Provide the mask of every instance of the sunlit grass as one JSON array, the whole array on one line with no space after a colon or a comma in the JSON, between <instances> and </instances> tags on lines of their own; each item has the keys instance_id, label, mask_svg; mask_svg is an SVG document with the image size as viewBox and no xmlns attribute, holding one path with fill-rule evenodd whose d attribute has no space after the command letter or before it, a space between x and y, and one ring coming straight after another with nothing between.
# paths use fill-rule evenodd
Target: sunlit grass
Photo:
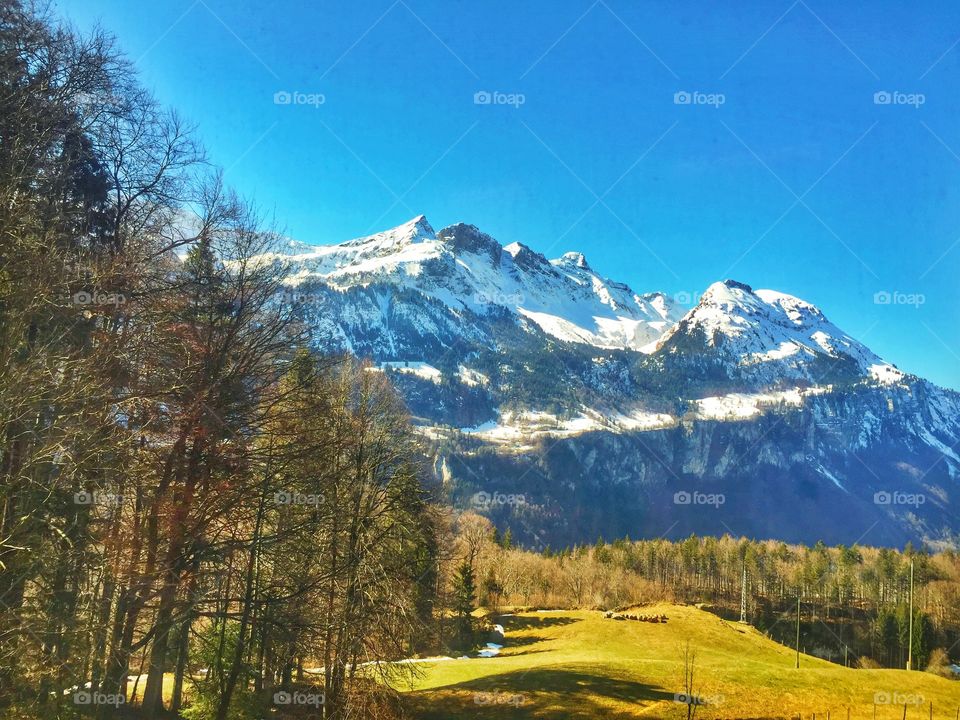
<instances>
[{"instance_id":1,"label":"sunlit grass","mask_svg":"<svg viewBox=\"0 0 960 720\"><path fill-rule=\"evenodd\" d=\"M419 718L434 720L453 718L686 718L687 707L675 701L675 694L683 692L683 645L687 640L696 655L695 689L709 704L697 708L697 719L797 717L845 720L849 708L851 719L902 719L904 706L882 703L874 707L874 701L890 698L908 701L906 718L929 718L929 705L933 702L934 718L955 719L960 703L960 683L920 672L851 669L802 654L800 671L795 669L795 651L770 640L752 627L726 622L712 614L688 606L658 605L641 611L668 615L666 625L605 619L600 612L578 611L527 613L501 619L507 633L506 645L499 658L452 660L423 666L423 672L411 688L404 688Z\"/></svg>"}]
</instances>

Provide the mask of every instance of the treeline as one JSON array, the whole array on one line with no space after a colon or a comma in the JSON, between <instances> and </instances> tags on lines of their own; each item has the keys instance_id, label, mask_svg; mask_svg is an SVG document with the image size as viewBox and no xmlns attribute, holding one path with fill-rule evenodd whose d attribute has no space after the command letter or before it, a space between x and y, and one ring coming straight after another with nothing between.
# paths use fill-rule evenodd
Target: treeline
<instances>
[{"instance_id":1,"label":"treeline","mask_svg":"<svg viewBox=\"0 0 960 720\"><path fill-rule=\"evenodd\" d=\"M692 536L682 541L625 539L538 553L514 547L509 532L498 533L486 518L469 512L459 518L459 557L469 560L479 606L614 608L655 601L706 603L723 615L739 620L745 577L747 621L786 644L793 645L797 607L799 598L803 648L835 661L904 668L908 654L908 639L911 563L914 577L914 667L924 667L933 660L942 665L947 655L933 651L960 646L960 552L948 551L935 554L909 546L903 551L856 546L796 546L781 542Z\"/></svg>"},{"instance_id":2,"label":"treeline","mask_svg":"<svg viewBox=\"0 0 960 720\"><path fill-rule=\"evenodd\" d=\"M260 717L269 704L304 704L330 718L377 717L380 685L358 675L359 664L415 652L433 615L438 569L438 515L425 499L406 411L383 377L346 358L322 358L307 352L308 337L281 296L283 267L263 258L278 240L207 164L189 128L139 86L134 71L103 33L81 36L24 3L0 2L0 603L0 717L117 717L121 706L137 701L146 719L172 709L192 718Z\"/></svg>"}]
</instances>

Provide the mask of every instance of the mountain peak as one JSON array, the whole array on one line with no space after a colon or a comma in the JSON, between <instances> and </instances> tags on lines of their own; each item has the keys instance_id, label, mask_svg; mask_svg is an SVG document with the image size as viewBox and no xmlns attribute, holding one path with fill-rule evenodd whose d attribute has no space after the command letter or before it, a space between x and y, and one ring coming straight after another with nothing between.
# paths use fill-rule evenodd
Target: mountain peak
<instances>
[{"instance_id":1,"label":"mountain peak","mask_svg":"<svg viewBox=\"0 0 960 720\"><path fill-rule=\"evenodd\" d=\"M434 239L436 234L425 215L421 214L413 218L407 222L387 232L402 234L403 238L409 242L421 242L426 239Z\"/></svg>"},{"instance_id":2,"label":"mountain peak","mask_svg":"<svg viewBox=\"0 0 960 720\"><path fill-rule=\"evenodd\" d=\"M556 262L559 264L572 265L579 268L590 270L591 269L584 255L579 252L565 252Z\"/></svg>"},{"instance_id":3,"label":"mountain peak","mask_svg":"<svg viewBox=\"0 0 960 720\"><path fill-rule=\"evenodd\" d=\"M436 236L438 240L443 242L456 253L472 253L480 255L487 254L494 263L498 263L502 249L499 243L491 236L481 231L474 225L460 222L447 227L439 231Z\"/></svg>"},{"instance_id":4,"label":"mountain peak","mask_svg":"<svg viewBox=\"0 0 960 720\"><path fill-rule=\"evenodd\" d=\"M825 376L824 357L838 362L827 368L854 377L872 376L882 381L895 382L895 372L867 347L831 323L815 305L796 297L777 291L753 288L744 283L729 279L711 284L700 301L661 342L661 347L683 347L683 338L702 338L703 346L698 346L704 352L715 352L730 368L773 383L788 378L800 378L819 383Z\"/></svg>"},{"instance_id":5,"label":"mountain peak","mask_svg":"<svg viewBox=\"0 0 960 720\"><path fill-rule=\"evenodd\" d=\"M533 250L526 245L520 242L514 242L507 245L502 249L512 256L514 263L518 266L529 269L550 264L545 256Z\"/></svg>"},{"instance_id":6,"label":"mountain peak","mask_svg":"<svg viewBox=\"0 0 960 720\"><path fill-rule=\"evenodd\" d=\"M750 285L738 281L733 279L726 279L722 281L723 285L729 288L742 290L749 293L753 293L753 289Z\"/></svg>"},{"instance_id":7,"label":"mountain peak","mask_svg":"<svg viewBox=\"0 0 960 720\"><path fill-rule=\"evenodd\" d=\"M419 215L404 223L388 230L348 241L341 245L351 247L362 245L374 244L385 247L419 243L428 240L434 240L436 235L434 230L424 215Z\"/></svg>"},{"instance_id":8,"label":"mountain peak","mask_svg":"<svg viewBox=\"0 0 960 720\"><path fill-rule=\"evenodd\" d=\"M749 311L759 311L763 303L755 294L751 286L735 280L728 279L715 282L708 287L702 295L695 311L729 312L737 308Z\"/></svg>"}]
</instances>

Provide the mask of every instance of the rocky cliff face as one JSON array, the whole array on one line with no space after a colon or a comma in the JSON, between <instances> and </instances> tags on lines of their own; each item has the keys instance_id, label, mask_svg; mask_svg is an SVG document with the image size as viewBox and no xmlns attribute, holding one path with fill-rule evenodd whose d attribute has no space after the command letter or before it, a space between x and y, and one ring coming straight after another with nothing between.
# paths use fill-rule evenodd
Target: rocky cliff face
<instances>
[{"instance_id":1,"label":"rocky cliff face","mask_svg":"<svg viewBox=\"0 0 960 720\"><path fill-rule=\"evenodd\" d=\"M289 266L291 279L282 301L296 303L319 348L367 357L397 384L430 448L438 478L454 501L490 515L526 542L553 545L621 536L649 537L726 532L791 540L887 544L955 542L960 524L960 395L894 368L828 320L820 309L798 298L729 280L713 284L689 312L662 293L640 294L595 272L581 253L569 252L552 261L519 242L504 246L472 225L457 224L436 233L423 216L389 231L331 246L292 245L268 259Z\"/></svg>"}]
</instances>

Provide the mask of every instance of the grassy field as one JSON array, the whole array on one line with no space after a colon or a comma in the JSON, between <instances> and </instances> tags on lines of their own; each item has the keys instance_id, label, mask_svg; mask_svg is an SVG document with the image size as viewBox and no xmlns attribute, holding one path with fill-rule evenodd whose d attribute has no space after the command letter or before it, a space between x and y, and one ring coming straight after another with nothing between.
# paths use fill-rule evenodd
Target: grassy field
<instances>
[{"instance_id":1,"label":"grassy field","mask_svg":"<svg viewBox=\"0 0 960 720\"><path fill-rule=\"evenodd\" d=\"M929 719L931 702L934 718L956 720L960 703L960 683L926 673L895 670L853 670L802 654L800 671L795 669L795 652L770 640L751 627L725 622L711 613L687 606L658 605L637 610L646 614L662 613L670 618L666 625L606 619L597 611L528 612L495 620L505 628L505 645L499 657L438 662L420 666L421 675L403 688L417 717L427 720L459 718L564 718L590 720L601 718L687 718L687 706L675 701L675 694L683 691L683 646L688 639L696 655L694 688L708 704L697 707L695 718L808 718L843 720L849 716L853 720L890 720L906 718Z\"/></svg>"}]
</instances>

